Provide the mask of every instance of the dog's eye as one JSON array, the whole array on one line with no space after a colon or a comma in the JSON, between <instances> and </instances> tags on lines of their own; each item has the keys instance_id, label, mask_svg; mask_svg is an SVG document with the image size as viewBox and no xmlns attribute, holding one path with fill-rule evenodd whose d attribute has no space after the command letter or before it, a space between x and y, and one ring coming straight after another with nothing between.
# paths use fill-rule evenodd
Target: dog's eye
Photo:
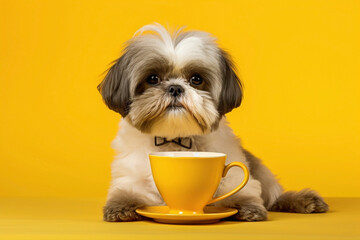
<instances>
[{"instance_id":1,"label":"dog's eye","mask_svg":"<svg viewBox=\"0 0 360 240\"><path fill-rule=\"evenodd\" d=\"M203 82L203 80L200 75L196 74L194 75L190 78L190 83L193 85L197 86L202 84Z\"/></svg>"},{"instance_id":2,"label":"dog's eye","mask_svg":"<svg viewBox=\"0 0 360 240\"><path fill-rule=\"evenodd\" d=\"M151 85L155 85L159 83L160 80L158 76L154 74L153 74L149 76L148 76L146 80L147 83Z\"/></svg>"}]
</instances>

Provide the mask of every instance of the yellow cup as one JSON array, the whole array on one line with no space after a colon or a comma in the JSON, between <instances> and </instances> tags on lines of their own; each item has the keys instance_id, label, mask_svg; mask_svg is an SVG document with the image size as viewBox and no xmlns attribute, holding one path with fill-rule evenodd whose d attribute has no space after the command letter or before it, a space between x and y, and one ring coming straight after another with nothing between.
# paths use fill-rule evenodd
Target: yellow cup
<instances>
[{"instance_id":1,"label":"yellow cup","mask_svg":"<svg viewBox=\"0 0 360 240\"><path fill-rule=\"evenodd\" d=\"M207 205L218 201L230 196L238 191L245 186L249 178L249 173L247 167L243 164L239 162L233 162L225 166L226 154L210 152L157 152L149 154L152 172L155 183L160 193L170 210L169 213L182 214L194 214L203 213L203 208ZM223 195L213 199L213 196L217 189L220 182L221 178L225 176L229 169L234 166L242 167L244 174L244 179L235 189Z\"/></svg>"}]
</instances>

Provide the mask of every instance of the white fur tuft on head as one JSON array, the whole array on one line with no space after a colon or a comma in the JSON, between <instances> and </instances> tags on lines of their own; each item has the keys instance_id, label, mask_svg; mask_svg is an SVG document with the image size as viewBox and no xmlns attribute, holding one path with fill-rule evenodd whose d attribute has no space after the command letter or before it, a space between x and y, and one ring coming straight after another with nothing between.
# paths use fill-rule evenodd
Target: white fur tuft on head
<instances>
[{"instance_id":1,"label":"white fur tuft on head","mask_svg":"<svg viewBox=\"0 0 360 240\"><path fill-rule=\"evenodd\" d=\"M165 27L158 23L153 23L155 24L149 24L142 27L138 30L137 30L133 36L134 37L136 37L143 34L143 33L148 31L151 32L156 33L167 47L170 48L174 49L175 48L174 39L170 34L168 30ZM176 30L176 35L180 33L179 32L184 28L182 28L177 31Z\"/></svg>"}]
</instances>

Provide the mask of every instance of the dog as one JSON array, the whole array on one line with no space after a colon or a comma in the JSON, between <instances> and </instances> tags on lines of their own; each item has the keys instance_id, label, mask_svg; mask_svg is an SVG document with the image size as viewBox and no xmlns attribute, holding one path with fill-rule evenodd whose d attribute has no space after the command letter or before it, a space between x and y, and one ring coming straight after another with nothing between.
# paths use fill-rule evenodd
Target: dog
<instances>
[{"instance_id":1,"label":"dog","mask_svg":"<svg viewBox=\"0 0 360 240\"><path fill-rule=\"evenodd\" d=\"M315 191L307 189L297 192L285 192L271 171L256 157L241 146L240 140L236 137L226 121L225 114L240 106L242 99L242 86L230 55L218 46L215 38L208 33L200 31L186 31L182 28L170 34L162 25L154 23L143 27L136 32L133 38L128 41L120 58L112 65L98 88L106 105L112 110L121 114L120 129L112 145L117 154L112 165L112 179L106 203L103 209L103 219L110 222L143 220L135 211L139 207L165 204L153 181L148 155L150 152L171 151L208 151L225 153L227 157L226 164L235 161L243 162L249 169L250 175L248 183L243 189L230 197L216 203L214 205L238 209L238 213L231 219L242 221L266 221L268 211L279 211L301 213L320 213L328 211L328 206ZM234 168L221 181L215 196L221 195L235 188L245 175L240 169Z\"/></svg>"}]
</instances>

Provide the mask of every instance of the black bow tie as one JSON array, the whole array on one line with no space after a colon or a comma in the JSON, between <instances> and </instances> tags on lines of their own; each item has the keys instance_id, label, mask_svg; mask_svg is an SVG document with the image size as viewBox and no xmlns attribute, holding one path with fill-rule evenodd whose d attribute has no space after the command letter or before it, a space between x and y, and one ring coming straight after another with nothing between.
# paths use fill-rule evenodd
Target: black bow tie
<instances>
[{"instance_id":1,"label":"black bow tie","mask_svg":"<svg viewBox=\"0 0 360 240\"><path fill-rule=\"evenodd\" d=\"M182 147L187 149L191 149L192 145L192 139L187 137L188 138L177 138L170 140L170 141L165 138L161 137L159 137L155 136L154 141L155 139L155 146L160 146L169 143L174 143Z\"/></svg>"}]
</instances>

